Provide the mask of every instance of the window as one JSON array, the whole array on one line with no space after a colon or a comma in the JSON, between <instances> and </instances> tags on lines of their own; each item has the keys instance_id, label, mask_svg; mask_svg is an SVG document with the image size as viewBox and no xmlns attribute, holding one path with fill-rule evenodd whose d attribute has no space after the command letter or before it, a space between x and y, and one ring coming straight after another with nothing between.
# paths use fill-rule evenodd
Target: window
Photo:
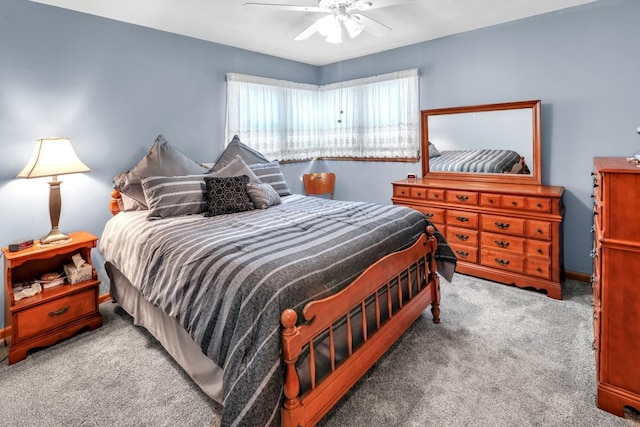
<instances>
[{"instance_id":1,"label":"window","mask_svg":"<svg viewBox=\"0 0 640 427\"><path fill-rule=\"evenodd\" d=\"M303 160L315 158L382 159L417 159L419 149L419 130L418 73L415 69L321 86L305 84L238 74L227 74L227 141L236 135L244 142L263 153L267 157L282 160Z\"/></svg>"}]
</instances>

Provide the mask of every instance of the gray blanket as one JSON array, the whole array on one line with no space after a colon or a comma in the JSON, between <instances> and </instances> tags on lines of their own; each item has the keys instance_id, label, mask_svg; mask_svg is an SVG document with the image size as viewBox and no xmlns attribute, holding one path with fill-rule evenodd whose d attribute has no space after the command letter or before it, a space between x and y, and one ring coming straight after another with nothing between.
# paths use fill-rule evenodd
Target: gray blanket
<instances>
[{"instance_id":1,"label":"gray blanket","mask_svg":"<svg viewBox=\"0 0 640 427\"><path fill-rule=\"evenodd\" d=\"M149 301L177 320L189 333L205 354L224 369L223 425L279 425L283 378L280 355L279 320L281 311L286 308L301 310L307 302L328 296L343 288L368 266L387 254L408 247L423 233L428 222L422 214L414 210L399 206L337 201L293 195L283 198L283 204L266 209L209 218L199 215L151 221L145 221L145 212L122 212L109 220L100 241L100 249L106 260L118 268L142 294ZM442 259L456 261L445 242L441 239Z\"/></svg>"},{"instance_id":2,"label":"gray blanket","mask_svg":"<svg viewBox=\"0 0 640 427\"><path fill-rule=\"evenodd\" d=\"M492 173L511 173L515 165L519 164L521 160L521 156L516 152L511 150L495 149L481 149L477 150L457 150L441 151L439 156L429 158L429 169L433 172L441 171L452 172L469 172Z\"/></svg>"}]
</instances>

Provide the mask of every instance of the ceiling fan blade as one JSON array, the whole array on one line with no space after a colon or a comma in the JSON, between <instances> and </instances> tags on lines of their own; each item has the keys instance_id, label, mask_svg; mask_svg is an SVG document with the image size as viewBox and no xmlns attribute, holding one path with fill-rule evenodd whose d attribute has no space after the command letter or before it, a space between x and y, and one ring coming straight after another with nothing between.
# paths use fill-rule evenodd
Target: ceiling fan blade
<instances>
[{"instance_id":1,"label":"ceiling fan blade","mask_svg":"<svg viewBox=\"0 0 640 427\"><path fill-rule=\"evenodd\" d=\"M377 36L384 36L387 32L392 30L391 28L373 19L361 14L350 14L350 16L357 20L365 26L365 30Z\"/></svg>"},{"instance_id":2,"label":"ceiling fan blade","mask_svg":"<svg viewBox=\"0 0 640 427\"><path fill-rule=\"evenodd\" d=\"M365 0L359 0L356 4L356 9L361 11L375 9L379 9L398 5L403 4L413 3L419 0L373 0L369 1Z\"/></svg>"},{"instance_id":3,"label":"ceiling fan blade","mask_svg":"<svg viewBox=\"0 0 640 427\"><path fill-rule=\"evenodd\" d=\"M308 38L312 35L317 32L317 27L316 23L314 23L308 27L294 38L295 41L299 41L304 40Z\"/></svg>"},{"instance_id":4,"label":"ceiling fan blade","mask_svg":"<svg viewBox=\"0 0 640 427\"><path fill-rule=\"evenodd\" d=\"M260 3L253 3L250 2L242 4L245 6L260 7L267 7L273 10L285 10L289 11L312 12L326 12L315 6L292 5L284 4Z\"/></svg>"}]
</instances>

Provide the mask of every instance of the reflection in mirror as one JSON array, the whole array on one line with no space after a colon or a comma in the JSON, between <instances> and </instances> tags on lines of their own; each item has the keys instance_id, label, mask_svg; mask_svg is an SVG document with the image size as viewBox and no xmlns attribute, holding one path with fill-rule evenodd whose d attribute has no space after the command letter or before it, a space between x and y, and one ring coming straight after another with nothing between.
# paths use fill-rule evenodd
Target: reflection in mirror
<instances>
[{"instance_id":1,"label":"reflection in mirror","mask_svg":"<svg viewBox=\"0 0 640 427\"><path fill-rule=\"evenodd\" d=\"M431 110L422 111L422 128L423 177L433 178L462 179L478 181L540 184L540 146L539 111L540 101L524 101L514 103L492 104Z\"/></svg>"}]
</instances>

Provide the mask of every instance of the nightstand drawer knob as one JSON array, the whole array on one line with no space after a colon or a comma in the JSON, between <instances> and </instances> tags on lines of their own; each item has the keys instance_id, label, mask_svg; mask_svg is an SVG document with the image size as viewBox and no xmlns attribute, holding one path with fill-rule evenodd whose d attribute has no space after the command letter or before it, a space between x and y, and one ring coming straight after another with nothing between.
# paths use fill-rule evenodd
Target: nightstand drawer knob
<instances>
[{"instance_id":1,"label":"nightstand drawer knob","mask_svg":"<svg viewBox=\"0 0 640 427\"><path fill-rule=\"evenodd\" d=\"M49 316L52 317L60 316L61 315L68 311L70 308L70 306L68 304L67 306L51 312L49 312Z\"/></svg>"}]
</instances>

